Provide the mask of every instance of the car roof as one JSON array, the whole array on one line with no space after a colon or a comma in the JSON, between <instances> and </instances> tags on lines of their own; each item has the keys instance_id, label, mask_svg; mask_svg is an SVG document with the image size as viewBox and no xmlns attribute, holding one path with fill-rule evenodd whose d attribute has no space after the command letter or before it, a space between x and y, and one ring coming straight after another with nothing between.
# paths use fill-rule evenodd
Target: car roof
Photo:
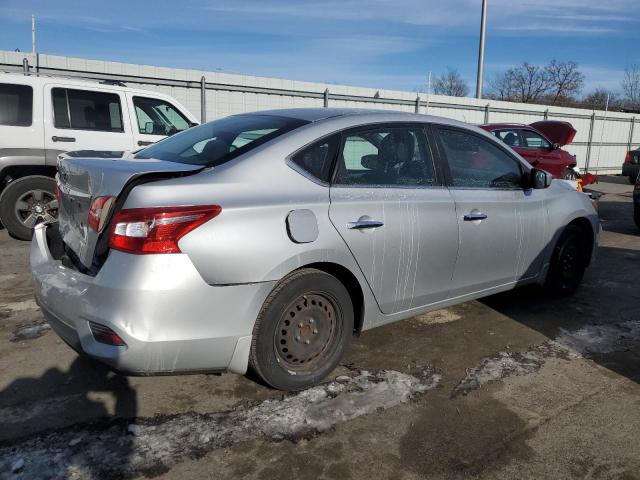
<instances>
[{"instance_id":1,"label":"car roof","mask_svg":"<svg viewBox=\"0 0 640 480\"><path fill-rule=\"evenodd\" d=\"M490 124L485 124L480 126L480 128L487 129L493 129L514 128L525 128L535 130L534 128L529 125L524 124L510 123L492 123Z\"/></svg>"},{"instance_id":2,"label":"car roof","mask_svg":"<svg viewBox=\"0 0 640 480\"><path fill-rule=\"evenodd\" d=\"M337 120L350 120L354 125L370 123L387 122L409 122L432 123L444 124L454 126L462 126L466 128L475 128L474 125L447 118L421 114L390 110L345 108L294 108L290 109L278 109L239 114L240 115L270 115L297 119L313 123Z\"/></svg>"}]
</instances>

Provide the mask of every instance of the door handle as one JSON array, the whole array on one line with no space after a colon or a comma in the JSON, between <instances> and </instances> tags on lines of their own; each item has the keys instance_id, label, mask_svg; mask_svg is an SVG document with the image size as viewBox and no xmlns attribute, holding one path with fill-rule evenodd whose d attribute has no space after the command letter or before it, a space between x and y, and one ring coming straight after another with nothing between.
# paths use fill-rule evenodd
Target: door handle
<instances>
[{"instance_id":1,"label":"door handle","mask_svg":"<svg viewBox=\"0 0 640 480\"><path fill-rule=\"evenodd\" d=\"M147 146L152 144L155 142L147 141L139 141L137 142L138 146Z\"/></svg>"},{"instance_id":2,"label":"door handle","mask_svg":"<svg viewBox=\"0 0 640 480\"><path fill-rule=\"evenodd\" d=\"M52 136L52 141L57 142L74 142L77 140L73 137L66 137Z\"/></svg>"},{"instance_id":3,"label":"door handle","mask_svg":"<svg viewBox=\"0 0 640 480\"><path fill-rule=\"evenodd\" d=\"M479 212L471 212L469 213L464 215L463 219L465 220L463 221L479 221L487 219L487 215L483 213Z\"/></svg>"},{"instance_id":4,"label":"door handle","mask_svg":"<svg viewBox=\"0 0 640 480\"><path fill-rule=\"evenodd\" d=\"M385 224L381 221L369 220L360 220L358 221L347 222L347 228L350 229L362 230L363 229L369 229L381 227Z\"/></svg>"}]
</instances>

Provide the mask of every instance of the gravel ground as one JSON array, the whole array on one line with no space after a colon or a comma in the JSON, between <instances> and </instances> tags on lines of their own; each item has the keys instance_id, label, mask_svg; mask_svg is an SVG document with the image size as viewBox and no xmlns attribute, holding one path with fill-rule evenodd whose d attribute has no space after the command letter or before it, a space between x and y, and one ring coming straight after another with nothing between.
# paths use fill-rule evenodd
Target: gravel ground
<instances>
[{"instance_id":1,"label":"gravel ground","mask_svg":"<svg viewBox=\"0 0 640 480\"><path fill-rule=\"evenodd\" d=\"M640 236L632 222L631 187L606 180L593 188L606 193L599 203L604 230L596 264L589 269L581 289L570 299L544 299L536 289L516 290L372 330L353 340L344 361L323 385L301 393L285 395L237 375L130 378L118 376L98 364L78 357L48 328L32 298L28 267L28 245L0 233L0 478L173 478L420 479L430 478L543 479L640 479L640 294L635 283L640 265Z\"/></svg>"}]
</instances>

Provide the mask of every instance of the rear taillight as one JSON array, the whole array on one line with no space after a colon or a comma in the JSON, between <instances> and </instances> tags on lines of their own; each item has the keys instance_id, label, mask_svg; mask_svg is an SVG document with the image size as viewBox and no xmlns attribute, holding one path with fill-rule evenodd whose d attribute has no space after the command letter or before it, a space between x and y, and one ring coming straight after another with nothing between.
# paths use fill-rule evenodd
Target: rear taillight
<instances>
[{"instance_id":1,"label":"rear taillight","mask_svg":"<svg viewBox=\"0 0 640 480\"><path fill-rule=\"evenodd\" d=\"M96 232L101 232L104 226L110 209L115 199L113 196L102 196L96 198L92 201L88 215L87 224Z\"/></svg>"},{"instance_id":2,"label":"rear taillight","mask_svg":"<svg viewBox=\"0 0 640 480\"><path fill-rule=\"evenodd\" d=\"M128 209L117 212L112 219L109 243L111 248L122 251L135 254L174 253L180 253L178 242L180 238L219 214L222 210L220 206L215 205L202 206L161 207Z\"/></svg>"},{"instance_id":3,"label":"rear taillight","mask_svg":"<svg viewBox=\"0 0 640 480\"><path fill-rule=\"evenodd\" d=\"M116 346L126 346L126 344L122 338L114 331L108 327L104 325L100 324L90 321L89 324L92 334L94 338L97 342L109 345Z\"/></svg>"},{"instance_id":4,"label":"rear taillight","mask_svg":"<svg viewBox=\"0 0 640 480\"><path fill-rule=\"evenodd\" d=\"M631 160L631 153L629 150L626 154L624 161L625 162L630 162Z\"/></svg>"}]
</instances>

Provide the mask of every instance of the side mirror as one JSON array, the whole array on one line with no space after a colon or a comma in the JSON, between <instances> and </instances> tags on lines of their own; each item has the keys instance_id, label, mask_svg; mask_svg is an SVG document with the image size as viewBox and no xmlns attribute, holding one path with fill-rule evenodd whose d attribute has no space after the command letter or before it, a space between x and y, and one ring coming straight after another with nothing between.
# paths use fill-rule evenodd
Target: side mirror
<instances>
[{"instance_id":1,"label":"side mirror","mask_svg":"<svg viewBox=\"0 0 640 480\"><path fill-rule=\"evenodd\" d=\"M145 133L149 134L153 134L154 130L154 123L152 122L146 122L145 125Z\"/></svg>"},{"instance_id":2,"label":"side mirror","mask_svg":"<svg viewBox=\"0 0 640 480\"><path fill-rule=\"evenodd\" d=\"M553 178L551 174L543 170L535 168L532 168L529 174L530 176L530 184L531 188L536 189L544 189L549 187Z\"/></svg>"}]
</instances>

